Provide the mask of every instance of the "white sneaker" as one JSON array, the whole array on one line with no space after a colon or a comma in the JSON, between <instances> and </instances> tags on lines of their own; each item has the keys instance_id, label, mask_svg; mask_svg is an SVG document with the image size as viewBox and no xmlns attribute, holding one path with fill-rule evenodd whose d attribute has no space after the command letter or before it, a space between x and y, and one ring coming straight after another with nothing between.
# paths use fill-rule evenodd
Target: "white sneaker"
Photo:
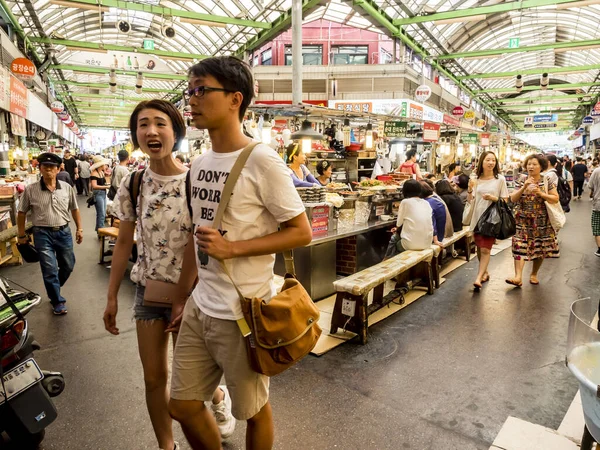
<instances>
[{"instance_id":1,"label":"white sneaker","mask_svg":"<svg viewBox=\"0 0 600 450\"><path fill-rule=\"evenodd\" d=\"M232 402L226 386L218 386L224 393L224 400L216 405L210 402L212 411L213 411L222 439L226 439L232 435L235 429L236 421L231 412L231 408Z\"/></svg>"}]
</instances>

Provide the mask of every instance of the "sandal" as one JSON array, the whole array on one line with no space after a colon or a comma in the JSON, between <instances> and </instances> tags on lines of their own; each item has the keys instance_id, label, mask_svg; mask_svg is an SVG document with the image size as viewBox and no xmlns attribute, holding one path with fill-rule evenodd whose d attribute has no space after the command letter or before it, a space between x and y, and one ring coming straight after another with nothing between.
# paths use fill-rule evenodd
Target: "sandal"
<instances>
[{"instance_id":1,"label":"sandal","mask_svg":"<svg viewBox=\"0 0 600 450\"><path fill-rule=\"evenodd\" d=\"M482 283L488 282L490 279L490 277L488 273L487 276L486 276L482 279Z\"/></svg>"},{"instance_id":2,"label":"sandal","mask_svg":"<svg viewBox=\"0 0 600 450\"><path fill-rule=\"evenodd\" d=\"M475 292L479 292L482 287L482 284L475 282L473 283L474 289Z\"/></svg>"},{"instance_id":3,"label":"sandal","mask_svg":"<svg viewBox=\"0 0 600 450\"><path fill-rule=\"evenodd\" d=\"M507 279L504 281L508 284L512 285L516 287L520 287L522 286L522 282L518 282L513 279Z\"/></svg>"},{"instance_id":4,"label":"sandal","mask_svg":"<svg viewBox=\"0 0 600 450\"><path fill-rule=\"evenodd\" d=\"M539 285L540 283L537 277L531 276L530 279L530 284L535 285Z\"/></svg>"}]
</instances>

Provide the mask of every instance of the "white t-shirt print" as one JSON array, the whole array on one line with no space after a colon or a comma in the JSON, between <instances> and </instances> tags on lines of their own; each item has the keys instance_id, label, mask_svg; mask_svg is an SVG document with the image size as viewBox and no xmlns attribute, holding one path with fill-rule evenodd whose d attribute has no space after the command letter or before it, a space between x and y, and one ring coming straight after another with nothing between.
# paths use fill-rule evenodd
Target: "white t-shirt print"
<instances>
[{"instance_id":1,"label":"white t-shirt print","mask_svg":"<svg viewBox=\"0 0 600 450\"><path fill-rule=\"evenodd\" d=\"M233 193L219 229L224 238L234 242L257 238L277 232L280 223L285 222L305 212L303 204L294 186L286 166L277 153L268 146L259 144L253 150L235 185ZM212 227L227 177L242 150L229 153L219 153L208 151L193 162L190 173L194 231L199 226ZM196 250L199 281L192 296L201 311L209 316L226 320L237 320L243 316L236 291L219 262ZM273 270L275 254L259 256L238 258L227 260L226 265L242 294L247 297L259 297L267 300L276 294Z\"/></svg>"}]
</instances>

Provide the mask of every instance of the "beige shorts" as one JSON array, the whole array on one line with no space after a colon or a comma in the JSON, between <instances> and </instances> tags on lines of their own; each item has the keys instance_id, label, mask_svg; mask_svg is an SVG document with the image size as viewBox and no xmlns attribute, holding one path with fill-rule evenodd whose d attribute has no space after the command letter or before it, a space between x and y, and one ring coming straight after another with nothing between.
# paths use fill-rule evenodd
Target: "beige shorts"
<instances>
[{"instance_id":1,"label":"beige shorts","mask_svg":"<svg viewBox=\"0 0 600 450\"><path fill-rule=\"evenodd\" d=\"M269 378L252 370L249 364L245 340L235 321L214 318L203 314L191 298L186 304L174 354L171 389L171 398L178 400L210 401L223 375L232 400L232 415L239 420L247 420L255 416L269 400Z\"/></svg>"}]
</instances>

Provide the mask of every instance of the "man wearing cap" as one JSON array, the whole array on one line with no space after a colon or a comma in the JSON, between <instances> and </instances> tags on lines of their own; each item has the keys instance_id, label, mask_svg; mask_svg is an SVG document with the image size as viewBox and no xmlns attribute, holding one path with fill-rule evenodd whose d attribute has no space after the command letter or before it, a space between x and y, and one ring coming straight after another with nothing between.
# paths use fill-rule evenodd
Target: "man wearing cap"
<instances>
[{"instance_id":1,"label":"man wearing cap","mask_svg":"<svg viewBox=\"0 0 600 450\"><path fill-rule=\"evenodd\" d=\"M64 161L63 161L65 168L66 172L69 173L71 180L75 183L79 177L79 171L76 159L72 156L70 151L66 150L64 153Z\"/></svg>"},{"instance_id":2,"label":"man wearing cap","mask_svg":"<svg viewBox=\"0 0 600 450\"><path fill-rule=\"evenodd\" d=\"M68 184L56 179L63 161L58 155L51 153L43 153L38 156L42 178L37 182L27 186L21 198L17 220L18 234L18 242L22 244L27 243L29 238L25 233L26 216L29 211L33 225L34 246L38 253L44 284L55 315L67 314L66 299L61 296L60 289L68 279L75 265L72 237L69 225L71 214L77 228L76 233L76 241L79 245L83 239L83 233L80 214L77 203L75 190Z\"/></svg>"}]
</instances>

